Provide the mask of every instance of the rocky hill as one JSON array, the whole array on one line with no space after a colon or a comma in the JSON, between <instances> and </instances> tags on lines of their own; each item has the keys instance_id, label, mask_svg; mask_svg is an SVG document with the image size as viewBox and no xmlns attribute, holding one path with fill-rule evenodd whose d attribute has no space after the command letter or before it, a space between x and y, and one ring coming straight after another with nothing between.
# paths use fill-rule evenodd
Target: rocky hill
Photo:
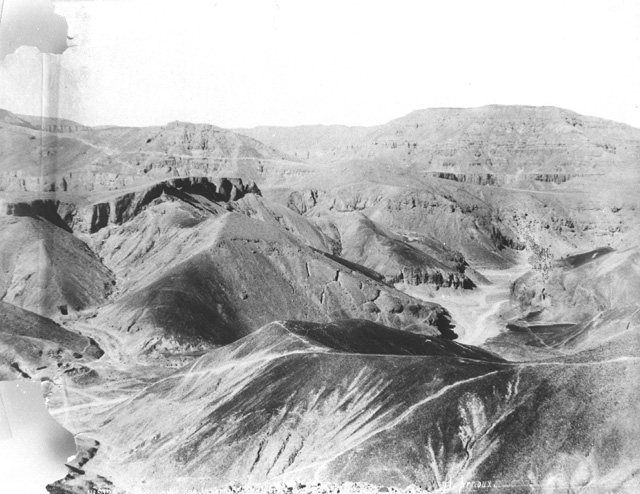
<instances>
[{"instance_id":1,"label":"rocky hill","mask_svg":"<svg viewBox=\"0 0 640 494\"><path fill-rule=\"evenodd\" d=\"M0 299L23 308L45 316L49 316L82 310L105 302L115 283L113 275L88 246L70 233L38 216L12 216L0 216L0 226L2 233L0 240Z\"/></svg>"},{"instance_id":2,"label":"rocky hill","mask_svg":"<svg viewBox=\"0 0 640 494\"><path fill-rule=\"evenodd\" d=\"M552 107L499 106L494 105L472 109L450 108L420 110L377 127L307 126L286 128L270 127L237 130L301 159L319 163L357 159L376 160L414 168L415 170L457 173L471 181L490 174L514 180L523 174L535 180L546 181L562 181L577 175L610 173L612 169L623 173L633 168L638 156L639 130L629 126Z\"/></svg>"},{"instance_id":3,"label":"rocky hill","mask_svg":"<svg viewBox=\"0 0 640 494\"><path fill-rule=\"evenodd\" d=\"M104 353L93 340L65 329L51 320L5 302L0 302L0 346L2 350L0 358L0 372L1 380L12 380L18 377L29 379L44 375L47 381L64 373L71 377L76 377L85 373L88 369L79 364L101 357Z\"/></svg>"},{"instance_id":4,"label":"rocky hill","mask_svg":"<svg viewBox=\"0 0 640 494\"><path fill-rule=\"evenodd\" d=\"M493 106L474 109L421 110L375 128L313 127L225 130L212 125L177 122L150 128L86 127L79 123L0 113L0 372L4 379L41 379L53 416L78 436L79 454L70 464L70 476L49 487L50 492L79 493L101 488L139 492L202 489L267 492L279 484L287 492L368 490L420 492L457 488L464 492L635 492L640 432L631 418L640 403L633 385L638 373L638 236L640 232L640 129L559 109Z\"/></svg>"},{"instance_id":5,"label":"rocky hill","mask_svg":"<svg viewBox=\"0 0 640 494\"><path fill-rule=\"evenodd\" d=\"M111 465L118 482L150 493L173 485L183 488L211 488L229 483L292 482L370 482L402 488L413 485L429 491L445 488L447 479L496 480L491 491L530 492L531 486L554 486L577 489L608 483L631 493L634 450L638 443L638 427L624 418L638 403L637 393L617 401L618 393L628 393L622 381L637 372L637 336L607 345L596 360L590 355L533 364L510 364L462 345L444 345L437 340L355 323L331 327L278 321L237 342L200 358L197 363L151 386L105 415L101 431L120 446L112 459L97 454L96 465ZM621 357L612 346L633 342ZM152 416L145 412L151 402L157 405ZM616 383L606 383L615 374Z\"/></svg>"},{"instance_id":6,"label":"rocky hill","mask_svg":"<svg viewBox=\"0 0 640 494\"><path fill-rule=\"evenodd\" d=\"M140 343L144 349L163 348L170 344L201 343L223 344L232 342L269 322L282 317L316 321L358 317L437 334L440 327L444 333L449 325L446 311L434 304L424 304L380 282L352 264L309 248L289 234L237 213L228 213L174 236L159 250L137 258L139 268L128 270L124 292L112 305L105 307L99 317L105 326L113 326L131 333L141 332L146 335ZM165 334L169 335L171 341L157 339ZM162 214L160 208L148 214Z\"/></svg>"},{"instance_id":7,"label":"rocky hill","mask_svg":"<svg viewBox=\"0 0 640 494\"><path fill-rule=\"evenodd\" d=\"M140 128L89 128L62 122L41 124L38 119L16 116L4 111L0 127L0 143L3 149L0 159L0 190L14 192L71 192L85 196L93 192L120 189L174 177L203 176L240 176L249 181L265 176L264 166L274 161L277 172L281 162L288 163L285 155L253 139L214 126L174 122L162 127Z\"/></svg>"}]
</instances>

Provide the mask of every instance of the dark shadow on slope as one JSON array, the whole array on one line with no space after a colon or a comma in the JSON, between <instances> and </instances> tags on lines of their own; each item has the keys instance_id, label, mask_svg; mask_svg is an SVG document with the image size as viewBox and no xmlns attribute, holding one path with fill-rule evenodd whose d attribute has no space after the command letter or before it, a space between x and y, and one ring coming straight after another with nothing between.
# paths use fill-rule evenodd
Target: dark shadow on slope
<instances>
[{"instance_id":1,"label":"dark shadow on slope","mask_svg":"<svg viewBox=\"0 0 640 494\"><path fill-rule=\"evenodd\" d=\"M5 301L48 317L60 313L83 310L103 303L111 293L114 283L114 275L87 245L78 238L38 216L0 216L0 293Z\"/></svg>"},{"instance_id":2,"label":"dark shadow on slope","mask_svg":"<svg viewBox=\"0 0 640 494\"><path fill-rule=\"evenodd\" d=\"M231 179L223 178L216 182L204 177L188 177L161 181L140 191L122 195L112 200L108 207L114 211L114 223L120 224L129 220L136 216L147 206L164 195L173 196L193 206L198 206L198 201L193 195L201 196L212 202L227 202L236 200L248 193L260 194L258 187L252 182L244 184L241 179Z\"/></svg>"},{"instance_id":3,"label":"dark shadow on slope","mask_svg":"<svg viewBox=\"0 0 640 494\"><path fill-rule=\"evenodd\" d=\"M358 272L368 277L369 278L379 282L384 283L384 276L377 272L373 270L361 265L347 260L338 256L310 247L315 251L336 262L350 269Z\"/></svg>"},{"instance_id":4,"label":"dark shadow on slope","mask_svg":"<svg viewBox=\"0 0 640 494\"><path fill-rule=\"evenodd\" d=\"M221 346L230 343L245 335L244 326L238 321L233 304L219 282L220 275L213 264L207 265L206 272L198 266L197 259L187 262L124 299L122 309L124 313L129 313L130 329L146 325L163 329L164 335L173 337L178 343L191 344L199 341Z\"/></svg>"},{"instance_id":5,"label":"dark shadow on slope","mask_svg":"<svg viewBox=\"0 0 640 494\"><path fill-rule=\"evenodd\" d=\"M615 251L615 249L608 247L602 247L591 251L566 257L558 261L558 266L564 268L571 269L579 267L605 255L609 254Z\"/></svg>"},{"instance_id":6,"label":"dark shadow on slope","mask_svg":"<svg viewBox=\"0 0 640 494\"><path fill-rule=\"evenodd\" d=\"M446 356L496 362L505 360L483 349L456 343L444 338L438 337L426 336L384 326L370 321L359 319L350 319L326 324L298 321L287 321L283 323L289 331L337 351L353 353L385 355L410 355L433 356Z\"/></svg>"},{"instance_id":7,"label":"dark shadow on slope","mask_svg":"<svg viewBox=\"0 0 640 494\"><path fill-rule=\"evenodd\" d=\"M4 214L11 216L24 217L41 218L66 231L72 234L72 229L61 217L58 212L59 201L42 199L38 199L30 202L19 202L7 204Z\"/></svg>"}]
</instances>

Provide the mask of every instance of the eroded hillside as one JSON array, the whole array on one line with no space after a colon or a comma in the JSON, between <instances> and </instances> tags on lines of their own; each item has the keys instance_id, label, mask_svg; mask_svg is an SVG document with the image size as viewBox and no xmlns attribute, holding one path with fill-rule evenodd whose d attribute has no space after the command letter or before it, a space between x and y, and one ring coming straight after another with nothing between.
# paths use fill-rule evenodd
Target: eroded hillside
<instances>
[{"instance_id":1,"label":"eroded hillside","mask_svg":"<svg viewBox=\"0 0 640 494\"><path fill-rule=\"evenodd\" d=\"M102 487L138 492L244 485L248 490L273 485L376 485L432 491L477 481L483 492L635 492L640 432L632 419L639 402L633 384L638 377L638 234L640 130L556 108L499 107L423 110L375 128L317 127L251 129L234 132L210 125L175 122L158 128L92 128L74 123L0 113L0 302L3 378L44 380L51 413L76 436L80 451L67 478L50 487L51 492L79 492Z\"/></svg>"}]
</instances>

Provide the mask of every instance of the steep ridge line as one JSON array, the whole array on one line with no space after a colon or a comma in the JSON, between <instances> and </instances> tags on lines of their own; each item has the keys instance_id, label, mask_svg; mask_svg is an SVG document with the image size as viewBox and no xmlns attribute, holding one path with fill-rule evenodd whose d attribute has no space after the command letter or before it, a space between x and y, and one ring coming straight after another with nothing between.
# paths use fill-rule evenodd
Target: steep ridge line
<instances>
[{"instance_id":1,"label":"steep ridge line","mask_svg":"<svg viewBox=\"0 0 640 494\"><path fill-rule=\"evenodd\" d=\"M182 370L158 380L144 387L132 396L127 397L117 404L124 404L132 401L148 392L152 392L154 387L170 380L220 374L232 369L241 369L251 367L255 367L254 371L258 372L260 368L255 366L269 363L295 355L330 355L353 356L357 355L367 359L386 358L420 359L429 358L429 355L415 355L377 354L350 352L342 352L316 343L296 334L284 325L282 321L276 321L264 326L259 330L242 338L231 344L234 349L229 350L232 352L258 336L260 332L265 330L274 324L286 331L286 334L308 347L308 349L288 351L284 353L270 353L262 357L247 359L243 357L221 365L216 365L200 370L195 370L205 360L211 357L212 351L197 358L194 362L189 364L189 370ZM510 362L493 361L457 356L444 356L444 358L453 358L458 360L489 365L495 365L499 364L510 365ZM222 347L218 350L223 350L228 347ZM268 353L274 349L267 349Z\"/></svg>"},{"instance_id":2,"label":"steep ridge line","mask_svg":"<svg viewBox=\"0 0 640 494\"><path fill-rule=\"evenodd\" d=\"M316 346L310 341L293 332L280 321L275 321L270 324L276 324L297 340L310 347L305 350L297 350L250 359L239 359L220 366L215 366L201 370L193 370L211 354L205 353L189 365L189 370L175 373L160 379L138 391L135 395L110 401L119 404L134 400L152 389L157 385L170 380L223 373L228 370L245 368L260 364L272 362L295 355L358 355L365 358L380 358L425 359L431 356L419 355L400 355L342 352L321 346ZM509 368L556 366L565 367L579 367L640 361L640 357L624 356L610 359L585 362L540 361L531 362L487 361L470 358L450 356L445 358L452 358L461 362L465 361ZM433 395L415 404L385 429L380 429L376 434L394 426L409 415L421 405L439 397L447 391L443 388ZM447 389L451 388L503 371L493 371L473 378L448 385ZM104 403L78 405L74 407L57 409L61 412L81 407L98 406ZM258 333L252 333L235 342L240 346L244 341L249 339Z\"/></svg>"}]
</instances>

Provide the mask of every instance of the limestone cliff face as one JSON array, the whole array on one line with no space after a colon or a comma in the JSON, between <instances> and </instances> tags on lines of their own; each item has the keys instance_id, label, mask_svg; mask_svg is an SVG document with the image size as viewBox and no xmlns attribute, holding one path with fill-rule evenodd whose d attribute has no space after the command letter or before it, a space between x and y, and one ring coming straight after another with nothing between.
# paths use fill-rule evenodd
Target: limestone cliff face
<instances>
[{"instance_id":1,"label":"limestone cliff face","mask_svg":"<svg viewBox=\"0 0 640 494\"><path fill-rule=\"evenodd\" d=\"M60 118L23 115L15 115L13 119L13 123L20 126L28 128L32 128L36 130L48 133L68 133L86 131L91 130L91 127L79 123L71 120ZM5 114L10 113L5 111Z\"/></svg>"},{"instance_id":2,"label":"limestone cliff face","mask_svg":"<svg viewBox=\"0 0 640 494\"><path fill-rule=\"evenodd\" d=\"M87 170L73 172L61 170L57 170L46 175L24 171L11 171L0 171L0 191L13 192L71 192L88 193L105 190L114 190L134 186L142 181L138 174L125 175L115 172L103 172ZM142 176L145 182L149 182L149 177Z\"/></svg>"},{"instance_id":3,"label":"limestone cliff face","mask_svg":"<svg viewBox=\"0 0 640 494\"><path fill-rule=\"evenodd\" d=\"M493 174L488 173L484 174L475 174L471 173L467 174L447 172L433 172L433 176L443 179L456 181L457 182L468 183L478 185L497 185L501 181Z\"/></svg>"},{"instance_id":4,"label":"limestone cliff face","mask_svg":"<svg viewBox=\"0 0 640 494\"><path fill-rule=\"evenodd\" d=\"M533 181L547 183L553 183L558 185L577 177L590 176L585 174L555 173L539 173L533 174L527 173L523 173L516 175L498 175L490 173L465 173L443 172L433 172L433 176L438 178L476 185L486 185L497 186L512 185L524 181Z\"/></svg>"},{"instance_id":5,"label":"limestone cliff face","mask_svg":"<svg viewBox=\"0 0 640 494\"><path fill-rule=\"evenodd\" d=\"M532 180L542 182L550 183L561 184L570 180L575 177L580 176L586 176L584 175L575 174L557 173L541 173L539 174L526 174L525 178L531 177Z\"/></svg>"},{"instance_id":6,"label":"limestone cliff face","mask_svg":"<svg viewBox=\"0 0 640 494\"><path fill-rule=\"evenodd\" d=\"M472 289L474 286L473 282L462 273L458 273L447 270L441 270L436 268L422 267L416 268L406 267L402 267L399 274L389 280L392 283L406 283L410 285L418 285L425 284L434 286L438 288Z\"/></svg>"},{"instance_id":7,"label":"limestone cliff face","mask_svg":"<svg viewBox=\"0 0 640 494\"><path fill-rule=\"evenodd\" d=\"M285 128L273 127L241 130L247 135L255 137L302 159L317 163L342 161L356 159L376 160L413 167L417 169L455 174L472 175L466 181L479 183L485 181L500 180L499 176L525 173L542 176L558 174L554 180L562 180L562 176L580 173L591 174L615 171L624 172L635 166L640 147L640 129L602 119L580 115L568 110L550 107L505 106L493 105L470 109L448 108L419 110L380 126L364 127L317 126Z\"/></svg>"},{"instance_id":8,"label":"limestone cliff face","mask_svg":"<svg viewBox=\"0 0 640 494\"><path fill-rule=\"evenodd\" d=\"M70 203L54 199L39 199L20 201L3 201L0 205L5 215L22 216L39 216L68 231L94 233L110 224L121 224L131 219L154 201L167 196L194 201L189 195L201 196L210 201L219 202L235 201L249 194L261 194L255 182L243 183L242 179L235 178L210 179L203 177L187 177L162 181L136 191L116 196L106 201L87 205Z\"/></svg>"},{"instance_id":9,"label":"limestone cliff face","mask_svg":"<svg viewBox=\"0 0 640 494\"><path fill-rule=\"evenodd\" d=\"M90 233L94 233L108 224L121 224L129 220L141 212L144 207L165 195L169 195L184 199L185 194L193 194L201 196L211 201L220 202L236 201L249 193L260 194L258 187L252 182L245 185L241 179L228 179L224 178L216 181L201 177L191 177L182 179L175 179L164 181L139 191L118 196L107 202L96 203L91 206Z\"/></svg>"}]
</instances>

